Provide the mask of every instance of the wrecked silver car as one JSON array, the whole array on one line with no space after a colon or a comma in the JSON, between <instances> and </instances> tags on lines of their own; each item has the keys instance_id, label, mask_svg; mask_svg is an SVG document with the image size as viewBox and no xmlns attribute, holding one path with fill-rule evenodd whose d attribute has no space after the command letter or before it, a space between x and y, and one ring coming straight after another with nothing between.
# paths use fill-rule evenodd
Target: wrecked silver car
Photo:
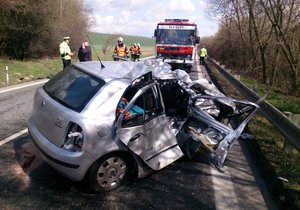
<instances>
[{"instance_id":1,"label":"wrecked silver car","mask_svg":"<svg viewBox=\"0 0 300 210\"><path fill-rule=\"evenodd\" d=\"M167 64L148 60L139 62L104 62L102 67L96 61L73 64L57 74L35 93L32 115L29 121L29 132L45 160L60 173L72 180L79 181L83 180L90 189L96 192L110 191L118 187L130 176L143 177L153 171L160 170L183 156L190 158L202 147L206 150L213 165L217 168L222 167L228 151L241 134L247 124L258 108L255 103L241 101L225 97L213 84L204 79L192 81L187 73L181 70L171 71L171 67ZM233 129L227 122L236 116L243 117L238 126Z\"/></svg>"}]
</instances>

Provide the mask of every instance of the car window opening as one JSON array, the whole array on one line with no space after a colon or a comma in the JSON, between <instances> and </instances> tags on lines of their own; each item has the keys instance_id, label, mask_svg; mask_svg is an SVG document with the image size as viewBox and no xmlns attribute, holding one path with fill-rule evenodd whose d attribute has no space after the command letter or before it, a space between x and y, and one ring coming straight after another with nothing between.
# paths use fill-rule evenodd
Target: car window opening
<instances>
[{"instance_id":1,"label":"car window opening","mask_svg":"<svg viewBox=\"0 0 300 210\"><path fill-rule=\"evenodd\" d=\"M67 107L79 113L86 105L94 95L98 92L100 88L104 86L105 81L88 74L77 69L72 66L70 66L57 74L42 87L47 93L51 97L58 102Z\"/></svg>"}]
</instances>

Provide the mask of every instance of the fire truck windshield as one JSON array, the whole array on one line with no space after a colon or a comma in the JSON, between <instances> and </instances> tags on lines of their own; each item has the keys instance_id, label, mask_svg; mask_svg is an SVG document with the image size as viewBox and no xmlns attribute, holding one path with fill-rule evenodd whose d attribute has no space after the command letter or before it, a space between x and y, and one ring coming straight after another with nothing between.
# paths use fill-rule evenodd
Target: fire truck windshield
<instances>
[{"instance_id":1,"label":"fire truck windshield","mask_svg":"<svg viewBox=\"0 0 300 210\"><path fill-rule=\"evenodd\" d=\"M195 41L195 31L193 30L187 30L169 29L159 29L156 38L156 43L159 44L165 44L184 45L193 45Z\"/></svg>"}]
</instances>

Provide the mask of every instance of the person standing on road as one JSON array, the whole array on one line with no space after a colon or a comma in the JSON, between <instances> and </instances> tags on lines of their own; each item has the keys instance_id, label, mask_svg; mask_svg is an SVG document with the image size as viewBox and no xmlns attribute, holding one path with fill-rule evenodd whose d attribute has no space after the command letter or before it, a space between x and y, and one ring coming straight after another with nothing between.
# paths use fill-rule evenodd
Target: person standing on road
<instances>
[{"instance_id":1,"label":"person standing on road","mask_svg":"<svg viewBox=\"0 0 300 210\"><path fill-rule=\"evenodd\" d=\"M78 50L78 58L80 62L88 61L92 61L92 54L91 47L89 45L88 41L84 40L86 41L83 41L82 45Z\"/></svg>"},{"instance_id":2,"label":"person standing on road","mask_svg":"<svg viewBox=\"0 0 300 210\"><path fill-rule=\"evenodd\" d=\"M120 37L118 39L118 43L115 47L113 56L116 56L126 58L128 59L129 58L129 54L127 46L124 44L123 39L124 38ZM120 60L118 58L114 58L115 62L116 61Z\"/></svg>"},{"instance_id":3,"label":"person standing on road","mask_svg":"<svg viewBox=\"0 0 300 210\"><path fill-rule=\"evenodd\" d=\"M70 47L69 46L69 42L70 38L69 36L65 36L63 41L59 46L60 55L62 59L63 64L63 68L65 68L71 64L71 57L73 54L71 51Z\"/></svg>"},{"instance_id":4,"label":"person standing on road","mask_svg":"<svg viewBox=\"0 0 300 210\"><path fill-rule=\"evenodd\" d=\"M205 59L206 58L208 54L207 55L207 51L204 45L200 50L199 52L200 60L200 65L204 65Z\"/></svg>"}]
</instances>

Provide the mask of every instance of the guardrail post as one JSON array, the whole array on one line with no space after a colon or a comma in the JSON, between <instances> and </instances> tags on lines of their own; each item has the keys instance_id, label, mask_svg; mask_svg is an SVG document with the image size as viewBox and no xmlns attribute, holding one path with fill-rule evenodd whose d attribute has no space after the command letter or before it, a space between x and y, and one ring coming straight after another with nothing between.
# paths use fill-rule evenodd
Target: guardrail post
<instances>
[{"instance_id":1,"label":"guardrail post","mask_svg":"<svg viewBox=\"0 0 300 210\"><path fill-rule=\"evenodd\" d=\"M9 82L9 69L7 65L6 67L6 83L8 86Z\"/></svg>"},{"instance_id":2,"label":"guardrail post","mask_svg":"<svg viewBox=\"0 0 300 210\"><path fill-rule=\"evenodd\" d=\"M234 75L235 78L239 81L240 81L240 75Z\"/></svg>"},{"instance_id":3,"label":"guardrail post","mask_svg":"<svg viewBox=\"0 0 300 210\"><path fill-rule=\"evenodd\" d=\"M284 140L284 144L283 148L285 152L289 154L292 153L293 147L288 141L287 139ZM293 113L285 111L284 114L291 120L292 120L293 114Z\"/></svg>"}]
</instances>

